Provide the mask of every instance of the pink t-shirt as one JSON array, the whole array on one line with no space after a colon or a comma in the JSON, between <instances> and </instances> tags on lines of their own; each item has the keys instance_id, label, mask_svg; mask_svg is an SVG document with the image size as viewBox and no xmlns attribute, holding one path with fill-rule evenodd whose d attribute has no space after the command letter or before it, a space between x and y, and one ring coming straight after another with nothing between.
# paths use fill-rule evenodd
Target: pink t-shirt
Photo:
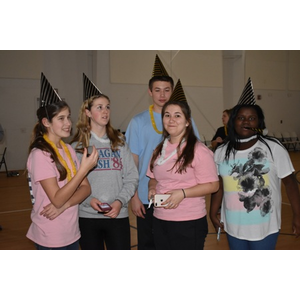
<instances>
[{"instance_id":1,"label":"pink t-shirt","mask_svg":"<svg viewBox=\"0 0 300 300\"><path fill-rule=\"evenodd\" d=\"M28 157L27 166L29 174L31 178L32 190L35 200L31 214L32 222L26 236L37 244L47 247L62 247L72 244L80 238L80 234L78 220L78 205L69 208L52 221L40 215L40 213L47 204L51 203L39 181L46 179L55 177L59 180L60 175L54 163L50 157L50 154L39 149L33 149ZM79 167L79 162L77 159L74 149L69 145L67 145L73 159L78 170ZM71 171L73 169L63 149L58 150L67 163ZM58 181L59 188L62 187L67 183L67 178L63 181Z\"/></svg>"},{"instance_id":2,"label":"pink t-shirt","mask_svg":"<svg viewBox=\"0 0 300 300\"><path fill-rule=\"evenodd\" d=\"M194 159L191 166L187 168L187 172L182 174L176 173L176 166L173 170L169 171L172 168L178 157L176 153L162 165L154 165L153 174L148 166L147 177L154 178L158 181L156 188L156 194L163 194L171 190L178 189L186 189L199 184L218 181L218 177L215 163L213 157L213 152L200 142L197 142L195 146L195 152ZM182 221L193 220L201 218L207 214L205 201L205 197L196 197L192 198L184 198L176 209L154 208L154 215L157 219L172 221ZM165 157L166 158L177 148L178 144L172 144L168 142L167 145Z\"/></svg>"}]
</instances>

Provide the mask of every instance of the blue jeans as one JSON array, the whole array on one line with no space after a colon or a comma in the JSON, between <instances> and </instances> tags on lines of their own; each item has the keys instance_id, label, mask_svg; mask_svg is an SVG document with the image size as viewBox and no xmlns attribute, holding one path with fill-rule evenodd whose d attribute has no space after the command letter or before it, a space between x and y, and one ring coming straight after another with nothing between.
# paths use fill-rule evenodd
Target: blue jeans
<instances>
[{"instance_id":1,"label":"blue jeans","mask_svg":"<svg viewBox=\"0 0 300 300\"><path fill-rule=\"evenodd\" d=\"M229 243L230 250L275 250L276 245L279 234L279 232L272 234L263 239L258 241L254 241L242 240L234 237L227 234L228 243Z\"/></svg>"},{"instance_id":2,"label":"blue jeans","mask_svg":"<svg viewBox=\"0 0 300 300\"><path fill-rule=\"evenodd\" d=\"M35 245L37 250L79 250L79 241L77 241L69 245L62 247L56 247L58 248L50 247L46 247L36 244Z\"/></svg>"}]
</instances>

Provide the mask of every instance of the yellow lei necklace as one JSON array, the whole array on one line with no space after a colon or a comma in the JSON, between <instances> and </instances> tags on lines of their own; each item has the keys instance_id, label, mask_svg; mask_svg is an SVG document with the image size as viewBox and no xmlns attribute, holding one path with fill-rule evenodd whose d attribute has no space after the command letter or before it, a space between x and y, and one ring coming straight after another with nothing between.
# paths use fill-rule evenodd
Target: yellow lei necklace
<instances>
[{"instance_id":1,"label":"yellow lei necklace","mask_svg":"<svg viewBox=\"0 0 300 300\"><path fill-rule=\"evenodd\" d=\"M152 125L154 129L158 134L162 134L162 131L160 131L157 129L153 113L153 107L155 106L151 105L149 107L149 111Z\"/></svg>"},{"instance_id":2,"label":"yellow lei necklace","mask_svg":"<svg viewBox=\"0 0 300 300\"><path fill-rule=\"evenodd\" d=\"M67 171L67 179L69 182L72 178L71 171L66 162L63 158L59 152L57 147L56 146L53 142L49 140L48 136L46 134L42 135L46 142L50 144L54 150L59 160ZM71 163L73 176L75 176L76 172L77 172L75 164L72 158L69 150L65 143L61 140L60 139L60 143L64 150L68 158Z\"/></svg>"},{"instance_id":3,"label":"yellow lei necklace","mask_svg":"<svg viewBox=\"0 0 300 300\"><path fill-rule=\"evenodd\" d=\"M226 125L224 126L225 136L229 135L227 133L227 126Z\"/></svg>"}]
</instances>

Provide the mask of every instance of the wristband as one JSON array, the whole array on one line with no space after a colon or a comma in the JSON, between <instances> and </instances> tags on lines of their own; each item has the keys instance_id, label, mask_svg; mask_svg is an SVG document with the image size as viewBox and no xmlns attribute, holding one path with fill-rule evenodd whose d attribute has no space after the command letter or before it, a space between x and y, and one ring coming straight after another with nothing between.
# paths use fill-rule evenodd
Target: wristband
<instances>
[{"instance_id":1,"label":"wristband","mask_svg":"<svg viewBox=\"0 0 300 300\"><path fill-rule=\"evenodd\" d=\"M182 189L182 190L184 197L185 199L186 197L186 195L184 189Z\"/></svg>"}]
</instances>

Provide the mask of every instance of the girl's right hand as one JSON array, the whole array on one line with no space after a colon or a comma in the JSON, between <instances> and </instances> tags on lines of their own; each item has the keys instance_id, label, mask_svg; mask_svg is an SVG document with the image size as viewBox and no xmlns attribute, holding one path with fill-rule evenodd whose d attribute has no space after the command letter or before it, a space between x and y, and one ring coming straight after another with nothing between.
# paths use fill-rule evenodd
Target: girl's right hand
<instances>
[{"instance_id":1,"label":"girl's right hand","mask_svg":"<svg viewBox=\"0 0 300 300\"><path fill-rule=\"evenodd\" d=\"M150 199L154 200L154 197L156 193L156 190L154 188L150 188L148 191L148 199L150 202Z\"/></svg>"},{"instance_id":2,"label":"girl's right hand","mask_svg":"<svg viewBox=\"0 0 300 300\"><path fill-rule=\"evenodd\" d=\"M86 174L88 172L97 165L99 155L97 150L96 150L95 146L93 146L93 150L91 154L88 157L87 154L87 148L84 148L83 156L82 157L80 169L81 167L84 168L86 170Z\"/></svg>"},{"instance_id":3,"label":"girl's right hand","mask_svg":"<svg viewBox=\"0 0 300 300\"><path fill-rule=\"evenodd\" d=\"M220 222L220 220L218 216L219 215L214 216L213 219L211 215L210 217L216 232L218 232L219 226L222 230L224 228L224 224Z\"/></svg>"}]
</instances>

